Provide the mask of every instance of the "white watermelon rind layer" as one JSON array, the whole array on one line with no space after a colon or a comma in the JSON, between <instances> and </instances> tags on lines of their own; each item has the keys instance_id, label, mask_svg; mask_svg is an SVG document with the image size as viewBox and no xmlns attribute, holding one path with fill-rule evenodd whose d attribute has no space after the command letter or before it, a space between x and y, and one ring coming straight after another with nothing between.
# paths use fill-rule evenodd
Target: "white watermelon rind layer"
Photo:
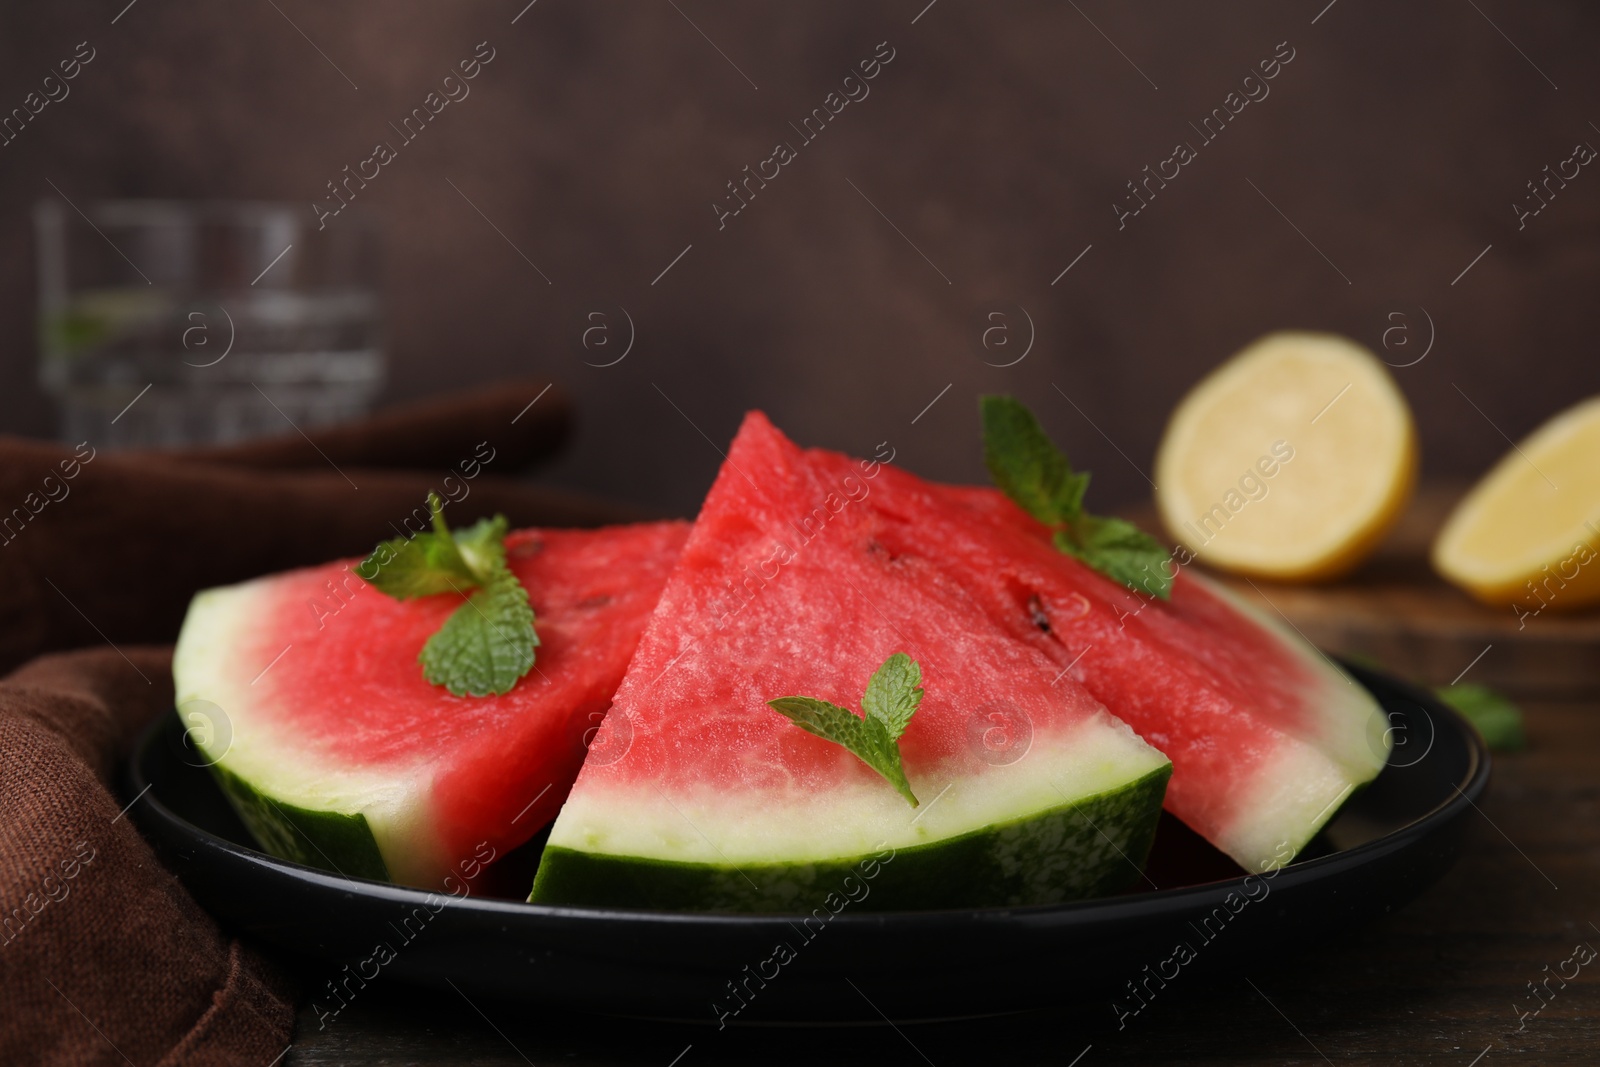
<instances>
[{"instance_id":1,"label":"white watermelon rind layer","mask_svg":"<svg viewBox=\"0 0 1600 1067\"><path fill-rule=\"evenodd\" d=\"M1013 763L950 776L934 771L908 774L922 804L914 810L888 784L869 777L824 791L802 781L744 790L710 783L688 789L612 777L601 767L590 781L581 778L552 830L529 899L532 903L729 912L804 911L863 861L892 849L894 874L873 884L871 907L902 909L1056 903L1116 891L1138 878L1157 824L1172 764L1109 715L1100 713L1052 737L1035 737L1025 756Z\"/></svg>"},{"instance_id":2,"label":"white watermelon rind layer","mask_svg":"<svg viewBox=\"0 0 1600 1067\"><path fill-rule=\"evenodd\" d=\"M303 735L275 720L269 689L256 687L270 667L270 652L260 663L244 661L239 650L260 645L252 631L263 616L263 606L274 593L273 577L202 591L191 601L173 656L177 707L187 714L202 700L214 706L222 721L211 725L196 742L213 761L211 768L236 812L268 854L335 873L433 888L449 865L424 803L432 784L432 752L424 752L414 765L359 769L308 749Z\"/></svg>"},{"instance_id":3,"label":"white watermelon rind layer","mask_svg":"<svg viewBox=\"0 0 1600 1067\"><path fill-rule=\"evenodd\" d=\"M1289 654L1299 660L1315 682L1316 691L1304 695L1312 717L1307 727L1295 734L1280 731L1268 774L1259 774L1246 787L1237 809L1246 814L1218 834L1212 843L1248 870L1269 870L1290 862L1362 787L1374 780L1387 764L1393 745L1388 716L1373 694L1308 641L1282 622L1220 583L1189 572L1184 580L1194 581L1260 627Z\"/></svg>"}]
</instances>

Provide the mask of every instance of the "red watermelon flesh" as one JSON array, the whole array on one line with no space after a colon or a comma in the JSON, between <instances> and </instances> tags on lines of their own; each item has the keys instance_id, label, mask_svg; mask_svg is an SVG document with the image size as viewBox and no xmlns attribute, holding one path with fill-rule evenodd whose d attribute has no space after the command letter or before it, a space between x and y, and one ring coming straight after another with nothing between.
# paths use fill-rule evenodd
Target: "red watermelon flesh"
<instances>
[{"instance_id":1,"label":"red watermelon flesh","mask_svg":"<svg viewBox=\"0 0 1600 1067\"><path fill-rule=\"evenodd\" d=\"M828 476L758 413L751 413L733 444L567 804L554 824L530 900L742 911L808 909L883 849L893 854L865 907L1035 903L1106 891L1136 879L1158 810L1167 762L1061 671L1044 652L1002 630L948 574L938 536L890 548L880 540L879 465L856 462ZM870 674L894 652L905 652L921 665L925 697L900 742L904 769L921 805L915 808L845 748L804 732L765 704L780 695L809 695L857 709Z\"/></svg>"},{"instance_id":2,"label":"red watermelon flesh","mask_svg":"<svg viewBox=\"0 0 1600 1067\"><path fill-rule=\"evenodd\" d=\"M399 602L358 579L347 560L202 592L192 604L175 653L174 672L180 711L207 719L207 753L244 818L271 851L317 867L433 888L462 864L519 846L554 817L582 761L585 735L598 727L689 528L684 523L657 523L589 531L521 530L507 536L508 561L529 593L540 641L534 670L502 696L458 697L425 681L417 657L422 646L462 601L455 593Z\"/></svg>"},{"instance_id":3,"label":"red watermelon flesh","mask_svg":"<svg viewBox=\"0 0 1600 1067\"><path fill-rule=\"evenodd\" d=\"M1249 870L1280 866L1302 848L1354 790L1374 778L1386 762L1390 745L1385 715L1369 693L1285 624L1264 615L1190 569L1177 573L1168 602L1138 594L1055 549L1048 529L993 489L932 485L900 470L887 470L882 478L885 506L897 519L885 545L924 538L929 523L945 523L950 570L1010 632L1039 649L1174 762L1165 807ZM837 472L849 461L834 455L825 461Z\"/></svg>"}]
</instances>

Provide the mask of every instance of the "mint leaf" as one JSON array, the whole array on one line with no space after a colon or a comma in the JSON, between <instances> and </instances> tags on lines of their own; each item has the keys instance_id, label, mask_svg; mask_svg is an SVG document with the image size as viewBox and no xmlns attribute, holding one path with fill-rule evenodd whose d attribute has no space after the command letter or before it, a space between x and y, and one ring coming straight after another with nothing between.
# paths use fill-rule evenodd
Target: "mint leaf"
<instances>
[{"instance_id":1,"label":"mint leaf","mask_svg":"<svg viewBox=\"0 0 1600 1067\"><path fill-rule=\"evenodd\" d=\"M533 667L538 639L527 593L507 563L504 542L509 522L500 515L452 534L443 517L443 503L435 493L428 494L432 530L383 542L355 571L380 591L399 600L449 593L466 599L424 645L418 657L427 681L444 687L457 697L507 693Z\"/></svg>"},{"instance_id":2,"label":"mint leaf","mask_svg":"<svg viewBox=\"0 0 1600 1067\"><path fill-rule=\"evenodd\" d=\"M864 746L861 731L863 719L847 709L816 698L793 696L769 700L767 704L783 714L798 726L814 735L841 745L855 752Z\"/></svg>"},{"instance_id":3,"label":"mint leaf","mask_svg":"<svg viewBox=\"0 0 1600 1067\"><path fill-rule=\"evenodd\" d=\"M1075 474L1065 456L1057 449L1028 408L1009 396L987 395L980 398L984 435L984 458L995 484L1028 513L1043 523L1053 525L1077 518L1089 481L1089 473Z\"/></svg>"},{"instance_id":4,"label":"mint leaf","mask_svg":"<svg viewBox=\"0 0 1600 1067\"><path fill-rule=\"evenodd\" d=\"M862 700L863 711L868 718L882 722L890 739L897 741L904 731L922 698L920 666L904 652L897 652L886 660L871 677Z\"/></svg>"},{"instance_id":5,"label":"mint leaf","mask_svg":"<svg viewBox=\"0 0 1600 1067\"><path fill-rule=\"evenodd\" d=\"M436 494L430 493L428 500L434 531L383 541L357 568L357 574L389 596L402 600L446 592L463 584L476 585L479 580L446 527L442 515L442 503Z\"/></svg>"},{"instance_id":6,"label":"mint leaf","mask_svg":"<svg viewBox=\"0 0 1600 1067\"><path fill-rule=\"evenodd\" d=\"M834 703L806 696L789 696L769 700L767 704L807 732L842 746L887 780L915 808L919 804L903 771L898 741L921 699L920 667L905 653L894 653L872 676L863 699L864 717Z\"/></svg>"},{"instance_id":7,"label":"mint leaf","mask_svg":"<svg viewBox=\"0 0 1600 1067\"><path fill-rule=\"evenodd\" d=\"M1439 698L1466 717L1480 733L1491 751L1520 750L1527 746L1521 710L1504 696L1486 686L1475 683L1460 683L1437 687L1434 691Z\"/></svg>"},{"instance_id":8,"label":"mint leaf","mask_svg":"<svg viewBox=\"0 0 1600 1067\"><path fill-rule=\"evenodd\" d=\"M506 693L533 667L538 640L527 592L503 561L498 562L487 581L450 615L442 627L426 642L419 656L427 681L447 688L455 696L481 696Z\"/></svg>"},{"instance_id":9,"label":"mint leaf","mask_svg":"<svg viewBox=\"0 0 1600 1067\"><path fill-rule=\"evenodd\" d=\"M491 519L481 519L472 526L453 534L453 540L468 567L481 576L489 576L494 560L504 563L505 555L503 541L508 531L509 524L504 516L498 515Z\"/></svg>"},{"instance_id":10,"label":"mint leaf","mask_svg":"<svg viewBox=\"0 0 1600 1067\"><path fill-rule=\"evenodd\" d=\"M901 796L914 808L920 806L903 771L897 737L890 736L886 727L880 720L868 718L862 720L862 738L866 754L855 752L860 756L892 785Z\"/></svg>"},{"instance_id":11,"label":"mint leaf","mask_svg":"<svg viewBox=\"0 0 1600 1067\"><path fill-rule=\"evenodd\" d=\"M1109 577L1147 595L1165 599L1170 595L1171 577L1162 566L1168 559L1168 554L1154 538L1127 521L1112 517L1083 516L1074 525L1074 532L1058 531L1053 539L1058 549L1079 559Z\"/></svg>"},{"instance_id":12,"label":"mint leaf","mask_svg":"<svg viewBox=\"0 0 1600 1067\"><path fill-rule=\"evenodd\" d=\"M1055 528L1053 542L1058 549L1132 589L1160 599L1169 599L1173 577L1166 565L1170 555L1157 540L1124 519L1091 515L1083 510L1083 500L1090 478L1088 472L1074 473L1067 458L1056 448L1027 406L1009 396L989 395L980 398L986 464L997 487L1038 521Z\"/></svg>"}]
</instances>

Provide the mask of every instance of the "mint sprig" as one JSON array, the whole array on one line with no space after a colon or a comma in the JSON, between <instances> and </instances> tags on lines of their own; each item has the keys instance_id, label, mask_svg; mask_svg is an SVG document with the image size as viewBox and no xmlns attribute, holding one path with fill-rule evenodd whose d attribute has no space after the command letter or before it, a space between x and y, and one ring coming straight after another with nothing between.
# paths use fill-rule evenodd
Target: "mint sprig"
<instances>
[{"instance_id":1,"label":"mint sprig","mask_svg":"<svg viewBox=\"0 0 1600 1067\"><path fill-rule=\"evenodd\" d=\"M1526 748L1526 738L1521 710L1515 704L1503 695L1487 686L1476 683L1458 683L1434 688L1434 692L1439 698L1466 717L1480 733L1491 751L1514 751Z\"/></svg>"},{"instance_id":2,"label":"mint sprig","mask_svg":"<svg viewBox=\"0 0 1600 1067\"><path fill-rule=\"evenodd\" d=\"M426 680L459 696L503 695L533 668L538 638L527 592L507 564L504 541L509 525L503 515L481 520L469 528L452 532L443 518L443 503L436 493L428 494L432 531L384 541L355 569L357 574L383 593L398 600L449 593L467 598L426 642L418 655Z\"/></svg>"},{"instance_id":3,"label":"mint sprig","mask_svg":"<svg viewBox=\"0 0 1600 1067\"><path fill-rule=\"evenodd\" d=\"M1170 556L1157 540L1124 519L1088 514L1082 505L1091 474L1075 471L1026 406L1008 395L987 395L980 398L986 464L997 487L1034 518L1055 529L1053 541L1058 550L1138 592L1168 600L1173 578L1166 565Z\"/></svg>"},{"instance_id":4,"label":"mint sprig","mask_svg":"<svg viewBox=\"0 0 1600 1067\"><path fill-rule=\"evenodd\" d=\"M890 656L871 676L862 699L863 715L824 700L803 696L789 696L770 700L767 704L809 733L842 746L887 780L914 807L920 805L903 772L898 742L923 697L920 666L905 653L898 652Z\"/></svg>"}]
</instances>

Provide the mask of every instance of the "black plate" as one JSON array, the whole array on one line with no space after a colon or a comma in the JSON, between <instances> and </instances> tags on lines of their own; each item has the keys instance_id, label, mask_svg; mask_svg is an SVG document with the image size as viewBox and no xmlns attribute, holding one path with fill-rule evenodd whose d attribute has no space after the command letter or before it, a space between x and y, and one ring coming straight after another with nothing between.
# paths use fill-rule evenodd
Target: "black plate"
<instances>
[{"instance_id":1,"label":"black plate","mask_svg":"<svg viewBox=\"0 0 1600 1067\"><path fill-rule=\"evenodd\" d=\"M190 763L176 715L159 723L145 735L129 763L130 790L151 792L130 809L145 834L202 906L236 931L316 961L311 998L333 1008L338 994L378 975L440 987L450 982L465 993L619 1014L716 1022L842 1022L964 1017L1103 998L1136 1007L1130 984L1151 990L1185 968L1285 955L1407 903L1444 874L1458 856L1466 818L1486 788L1491 761L1475 730L1430 695L1381 675L1349 668L1385 706L1397 742L1385 771L1345 806L1297 861L1266 880L1251 879L1185 828L1164 816L1147 874L1161 889L1066 905L941 911L841 914L805 925L805 916L719 916L539 906L477 894L460 898L336 876L257 852L205 770Z\"/></svg>"}]
</instances>

